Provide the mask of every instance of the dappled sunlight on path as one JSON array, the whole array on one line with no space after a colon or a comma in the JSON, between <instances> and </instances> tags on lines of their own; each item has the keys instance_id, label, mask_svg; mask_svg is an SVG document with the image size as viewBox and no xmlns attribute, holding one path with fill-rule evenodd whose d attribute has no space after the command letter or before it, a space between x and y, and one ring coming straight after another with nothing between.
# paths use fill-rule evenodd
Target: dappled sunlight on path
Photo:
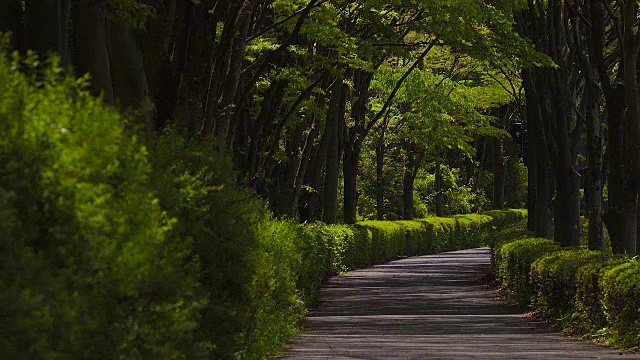
<instances>
[{"instance_id":1,"label":"dappled sunlight on path","mask_svg":"<svg viewBox=\"0 0 640 360\"><path fill-rule=\"evenodd\" d=\"M592 359L633 359L639 357L629 354L620 355L617 351L553 333L547 327L532 320L511 307L497 300L494 292L482 285L481 280L489 271L490 261L488 249L484 248L400 260L368 269L355 271L333 278L322 288L320 305L308 314L302 334L293 340L284 353L283 359Z\"/></svg>"}]
</instances>

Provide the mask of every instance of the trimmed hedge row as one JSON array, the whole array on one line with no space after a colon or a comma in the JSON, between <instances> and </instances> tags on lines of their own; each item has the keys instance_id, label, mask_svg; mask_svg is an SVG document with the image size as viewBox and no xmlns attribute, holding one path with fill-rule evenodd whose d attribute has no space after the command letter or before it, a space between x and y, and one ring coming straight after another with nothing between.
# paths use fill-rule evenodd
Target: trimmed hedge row
<instances>
[{"instance_id":1,"label":"trimmed hedge row","mask_svg":"<svg viewBox=\"0 0 640 360\"><path fill-rule=\"evenodd\" d=\"M540 312L556 326L575 333L587 336L595 335L607 337L610 343L622 347L632 347L640 345L640 262L619 257L600 251L590 251L583 247L562 248L551 240L536 238L525 238L501 245L494 253L497 279L511 292L518 303Z\"/></svg>"},{"instance_id":2,"label":"trimmed hedge row","mask_svg":"<svg viewBox=\"0 0 640 360\"><path fill-rule=\"evenodd\" d=\"M423 255L478 247L486 244L491 233L508 225L510 221L518 221L526 216L526 211L516 210L505 210L486 215L471 214L454 216L450 218L441 218L437 217L407 221L365 221L352 225L327 225L320 223L298 225L297 248L301 255L301 266L298 270L298 287L305 300L314 300L321 283L330 276L348 270L353 270L387 262L401 257Z\"/></svg>"}]
</instances>

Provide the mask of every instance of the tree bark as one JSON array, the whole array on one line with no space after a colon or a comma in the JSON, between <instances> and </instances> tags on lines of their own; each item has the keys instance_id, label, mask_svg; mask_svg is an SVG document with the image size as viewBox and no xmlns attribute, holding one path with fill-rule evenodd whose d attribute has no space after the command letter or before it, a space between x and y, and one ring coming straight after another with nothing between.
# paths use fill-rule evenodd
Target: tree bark
<instances>
[{"instance_id":1,"label":"tree bark","mask_svg":"<svg viewBox=\"0 0 640 360\"><path fill-rule=\"evenodd\" d=\"M344 187L344 222L347 224L353 224L356 222L357 208L357 180L359 164L359 160L361 151L361 145L357 143L352 146L345 147L343 165Z\"/></svg>"},{"instance_id":2,"label":"tree bark","mask_svg":"<svg viewBox=\"0 0 640 360\"><path fill-rule=\"evenodd\" d=\"M109 60L109 55L107 47L106 24L106 7L105 0L98 0L94 2L85 0L81 0L76 3L74 7L75 62L77 72L82 75L88 73L91 75L90 88L95 95L102 94L104 102L108 104L113 104L114 98L111 76L111 68Z\"/></svg>"},{"instance_id":3,"label":"tree bark","mask_svg":"<svg viewBox=\"0 0 640 360\"><path fill-rule=\"evenodd\" d=\"M34 50L42 55L47 55L48 52L53 52L58 54L61 58L61 65L66 68L69 64L69 25L71 4L71 0L27 0L25 4L26 6L26 44L28 48Z\"/></svg>"},{"instance_id":4,"label":"tree bark","mask_svg":"<svg viewBox=\"0 0 640 360\"><path fill-rule=\"evenodd\" d=\"M135 111L138 118L142 120L148 135L152 134L154 128L153 119L150 112L151 104L147 79L144 67L142 53L132 33L133 29L123 16L114 15L109 17L107 21L107 40L114 96L122 106Z\"/></svg>"},{"instance_id":5,"label":"tree bark","mask_svg":"<svg viewBox=\"0 0 640 360\"><path fill-rule=\"evenodd\" d=\"M346 102L346 84L343 84L341 80L337 80L332 93L330 104L327 116L327 133L330 138L329 145L326 158L322 208L323 208L322 217L323 222L334 225L337 221L338 203L338 190L340 159L341 155L340 150L340 144L344 122L344 117Z\"/></svg>"},{"instance_id":6,"label":"tree bark","mask_svg":"<svg viewBox=\"0 0 640 360\"><path fill-rule=\"evenodd\" d=\"M435 196L436 212L436 216L440 217L444 216L443 208L444 204L443 193L443 178L441 168L441 160L437 158L435 165Z\"/></svg>"},{"instance_id":7,"label":"tree bark","mask_svg":"<svg viewBox=\"0 0 640 360\"><path fill-rule=\"evenodd\" d=\"M384 163L385 151L384 136L382 133L376 145L376 220L384 220L384 192L385 188L384 175Z\"/></svg>"},{"instance_id":8,"label":"tree bark","mask_svg":"<svg viewBox=\"0 0 640 360\"><path fill-rule=\"evenodd\" d=\"M499 138L493 138L493 153L494 157L493 166L494 177L493 190L493 209L503 209L504 207L505 175L506 167L505 165L503 139Z\"/></svg>"},{"instance_id":9,"label":"tree bark","mask_svg":"<svg viewBox=\"0 0 640 360\"><path fill-rule=\"evenodd\" d=\"M11 44L15 50L24 51L25 49L22 42L22 38L24 34L23 17L22 4L21 0L3 0L1 5L2 11L0 11L0 32L6 32L10 31L12 33Z\"/></svg>"},{"instance_id":10,"label":"tree bark","mask_svg":"<svg viewBox=\"0 0 640 360\"><path fill-rule=\"evenodd\" d=\"M417 166L417 162L416 155L412 146L409 143L406 147L406 157L403 178L403 220L413 220L414 216L414 181L416 176Z\"/></svg>"}]
</instances>

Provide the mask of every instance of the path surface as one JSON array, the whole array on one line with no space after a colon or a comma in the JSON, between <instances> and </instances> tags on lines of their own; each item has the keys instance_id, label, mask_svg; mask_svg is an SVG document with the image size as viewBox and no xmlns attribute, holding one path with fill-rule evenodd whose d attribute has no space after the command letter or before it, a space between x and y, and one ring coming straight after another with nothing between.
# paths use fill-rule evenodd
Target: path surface
<instances>
[{"instance_id":1,"label":"path surface","mask_svg":"<svg viewBox=\"0 0 640 360\"><path fill-rule=\"evenodd\" d=\"M553 333L544 325L535 322L511 307L496 300L495 293L481 284L481 278L489 272L490 260L488 248L482 248L401 260L363 270L355 271L333 278L322 290L319 306L308 314L302 334L293 340L284 353L283 359L638 359L638 355L624 354L594 344Z\"/></svg>"}]
</instances>

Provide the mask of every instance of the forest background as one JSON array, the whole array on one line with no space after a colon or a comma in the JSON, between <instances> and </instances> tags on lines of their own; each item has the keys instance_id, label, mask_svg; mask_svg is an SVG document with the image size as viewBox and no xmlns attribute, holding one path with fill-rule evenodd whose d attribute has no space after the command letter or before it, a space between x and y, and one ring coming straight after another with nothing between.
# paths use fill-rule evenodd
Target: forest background
<instances>
[{"instance_id":1,"label":"forest background","mask_svg":"<svg viewBox=\"0 0 640 360\"><path fill-rule=\"evenodd\" d=\"M247 351L250 330L213 325L237 326L258 312L232 313L263 291L277 292L254 275L265 269L267 241L295 236L292 222L350 224L369 219L388 220L421 218L523 206L529 207L529 230L565 245L579 245L580 214L589 218L589 248L636 255L638 236L638 180L640 176L640 106L636 71L639 46L636 2L625 1L543 1L457 0L453 1L225 0L209 1L63 0L29 1L2 0L0 31L5 31L2 70L3 162L7 164L2 184L4 223L2 231L21 241L4 245L13 255L7 282L17 289L4 300L29 297L27 308L8 311L15 317L30 306L47 310L48 293L64 293L56 310L70 313L39 316L44 335L60 323L49 319L76 317L103 298L114 299L103 316L115 319L143 308L157 309L147 324L162 318L177 334L161 336L134 320L136 337L125 331L108 346L97 344L85 351L154 351L181 354L194 336L202 340L196 354ZM109 320L96 318L79 328L67 321L77 339L68 341L43 335L32 351L83 351L76 347ZM34 274L44 266L51 275L37 296L24 293L25 274ZM182 286L169 289L158 285L175 277ZM63 292L69 281L87 292ZM15 335L34 324L17 320ZM91 284L120 282L122 286L98 288ZM612 240L605 244L603 218ZM124 281L134 271L142 276ZM100 291L111 291L111 296L97 296Z\"/></svg>"}]
</instances>

